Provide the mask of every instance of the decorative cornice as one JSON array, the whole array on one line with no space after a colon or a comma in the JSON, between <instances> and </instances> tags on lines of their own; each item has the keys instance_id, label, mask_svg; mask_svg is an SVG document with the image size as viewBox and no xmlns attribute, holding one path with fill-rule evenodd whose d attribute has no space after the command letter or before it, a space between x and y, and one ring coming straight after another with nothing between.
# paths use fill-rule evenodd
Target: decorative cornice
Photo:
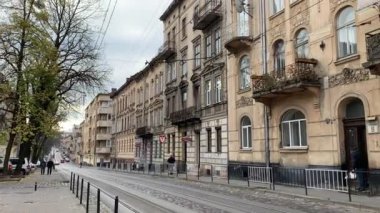
<instances>
[{"instance_id":1,"label":"decorative cornice","mask_svg":"<svg viewBox=\"0 0 380 213\"><path fill-rule=\"evenodd\" d=\"M329 77L329 86L330 88L342 85L345 85L359 82L369 80L369 71L370 70L361 68L357 69L344 68L341 73L339 73L335 75Z\"/></svg>"},{"instance_id":2,"label":"decorative cornice","mask_svg":"<svg viewBox=\"0 0 380 213\"><path fill-rule=\"evenodd\" d=\"M253 99L254 98L250 97L241 96L240 100L236 101L236 107L239 108L245 107L248 106L252 106L253 104Z\"/></svg>"}]
</instances>

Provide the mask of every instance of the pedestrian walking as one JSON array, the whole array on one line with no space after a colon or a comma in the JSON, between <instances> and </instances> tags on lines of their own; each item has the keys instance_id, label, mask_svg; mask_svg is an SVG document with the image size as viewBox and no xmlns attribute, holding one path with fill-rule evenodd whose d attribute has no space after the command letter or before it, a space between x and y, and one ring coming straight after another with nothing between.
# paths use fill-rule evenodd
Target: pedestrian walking
<instances>
[{"instance_id":1,"label":"pedestrian walking","mask_svg":"<svg viewBox=\"0 0 380 213\"><path fill-rule=\"evenodd\" d=\"M42 175L46 174L45 173L46 163L44 159L42 159L40 164L41 174Z\"/></svg>"},{"instance_id":2,"label":"pedestrian walking","mask_svg":"<svg viewBox=\"0 0 380 213\"><path fill-rule=\"evenodd\" d=\"M82 168L82 162L80 162L80 168Z\"/></svg>"},{"instance_id":3,"label":"pedestrian walking","mask_svg":"<svg viewBox=\"0 0 380 213\"><path fill-rule=\"evenodd\" d=\"M169 171L169 174L172 175L174 171L175 165L175 161L176 161L173 155L170 155L170 156L167 161L168 163L169 169L168 167Z\"/></svg>"},{"instance_id":4,"label":"pedestrian walking","mask_svg":"<svg viewBox=\"0 0 380 213\"><path fill-rule=\"evenodd\" d=\"M47 169L48 167L47 174L50 175L51 175L53 167L54 167L54 162L50 159L47 163Z\"/></svg>"}]
</instances>

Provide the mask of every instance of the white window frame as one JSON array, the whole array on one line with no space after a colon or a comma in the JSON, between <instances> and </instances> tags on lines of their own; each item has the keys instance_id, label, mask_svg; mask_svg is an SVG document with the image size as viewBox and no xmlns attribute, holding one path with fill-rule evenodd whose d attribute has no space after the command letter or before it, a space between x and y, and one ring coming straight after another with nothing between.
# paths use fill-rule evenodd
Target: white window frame
<instances>
[{"instance_id":1,"label":"white window frame","mask_svg":"<svg viewBox=\"0 0 380 213\"><path fill-rule=\"evenodd\" d=\"M272 15L276 14L283 10L284 8L284 0L273 0L271 1L272 5Z\"/></svg>"},{"instance_id":2,"label":"white window frame","mask_svg":"<svg viewBox=\"0 0 380 213\"><path fill-rule=\"evenodd\" d=\"M216 77L215 80L215 102L217 103L221 102L222 98L221 96L222 90L222 84L221 77L220 75Z\"/></svg>"},{"instance_id":3,"label":"white window frame","mask_svg":"<svg viewBox=\"0 0 380 213\"><path fill-rule=\"evenodd\" d=\"M304 29L299 30L296 35L295 43L295 47L296 53L298 58L308 58L309 54L309 35L307 30L303 28ZM300 39L300 37L299 37L302 32L305 32L306 34L305 39L301 40Z\"/></svg>"},{"instance_id":4,"label":"white window frame","mask_svg":"<svg viewBox=\"0 0 380 213\"><path fill-rule=\"evenodd\" d=\"M219 28L215 30L215 53L216 55L220 54L222 50L221 37L221 32L220 28Z\"/></svg>"},{"instance_id":5,"label":"white window frame","mask_svg":"<svg viewBox=\"0 0 380 213\"><path fill-rule=\"evenodd\" d=\"M211 104L211 80L207 80L205 84L206 84L206 106L212 105Z\"/></svg>"},{"instance_id":6,"label":"white window frame","mask_svg":"<svg viewBox=\"0 0 380 213\"><path fill-rule=\"evenodd\" d=\"M207 59L210 59L212 56L212 39L211 35L207 35L205 41L206 51L206 55Z\"/></svg>"},{"instance_id":7,"label":"white window frame","mask_svg":"<svg viewBox=\"0 0 380 213\"><path fill-rule=\"evenodd\" d=\"M195 68L197 68L201 66L201 47L200 43L196 44L194 46L194 64Z\"/></svg>"},{"instance_id":8,"label":"white window frame","mask_svg":"<svg viewBox=\"0 0 380 213\"><path fill-rule=\"evenodd\" d=\"M252 147L252 123L250 118L246 116L242 118L240 123L241 129L241 148L244 149L251 149ZM250 121L250 125L244 125L243 127L243 119L244 119L246 118ZM251 134L247 134L250 132L251 132ZM244 134L245 132L246 134L246 135Z\"/></svg>"},{"instance_id":9,"label":"white window frame","mask_svg":"<svg viewBox=\"0 0 380 213\"><path fill-rule=\"evenodd\" d=\"M243 56L241 60L239 65L240 79L240 89L245 89L250 87L250 74L249 70L250 66L250 61L248 56L246 55L244 56ZM247 63L244 62L246 61Z\"/></svg>"},{"instance_id":10,"label":"white window frame","mask_svg":"<svg viewBox=\"0 0 380 213\"><path fill-rule=\"evenodd\" d=\"M346 7L340 11L338 16L337 17L337 23L336 28L337 32L336 39L337 37L338 58L343 58L352 55L357 54L358 50L357 45L358 44L357 39L357 33L355 23L355 11L352 7L348 6L350 7ZM354 14L354 19L349 22L344 24L341 26L339 26L339 19L344 11L348 10L351 9ZM344 46L345 46L347 52L345 53L344 53L340 44L341 38L341 33L345 35L346 36L344 36L347 42ZM352 43L351 40L355 40Z\"/></svg>"},{"instance_id":11,"label":"white window frame","mask_svg":"<svg viewBox=\"0 0 380 213\"><path fill-rule=\"evenodd\" d=\"M308 146L307 143L307 127L306 118L297 119L289 120L283 120L283 118L282 117L281 124L281 131L282 147L285 148L305 148ZM294 130L296 130L298 135L299 141L299 145L295 145L294 136L293 138ZM304 133L305 137L305 141L302 140L302 136L303 134L302 130L301 126L304 126L305 128L303 131L305 131ZM284 131L286 127L287 129L288 127L288 138L285 137L287 137ZM298 124L298 129L294 129L295 125ZM295 112L300 112L296 110L295 110ZM287 142L289 142L289 145L287 145ZM284 115L286 115L287 111ZM303 116L303 114L301 111L300 114L301 112ZM303 124L305 125L300 125Z\"/></svg>"}]
</instances>

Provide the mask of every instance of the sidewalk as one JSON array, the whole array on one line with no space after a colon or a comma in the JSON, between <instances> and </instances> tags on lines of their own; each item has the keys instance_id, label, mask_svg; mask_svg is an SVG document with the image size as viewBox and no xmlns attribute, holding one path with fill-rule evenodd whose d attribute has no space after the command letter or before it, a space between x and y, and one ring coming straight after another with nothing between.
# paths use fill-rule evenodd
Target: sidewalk
<instances>
[{"instance_id":1,"label":"sidewalk","mask_svg":"<svg viewBox=\"0 0 380 213\"><path fill-rule=\"evenodd\" d=\"M68 213L66 212L74 213L85 212L84 206L80 206L79 201L69 190L69 180L65 179L58 171L53 171L52 175L40 175L40 170L36 168L36 171L19 181L1 182L0 185L0 212L15 213ZM37 181L37 191L35 191L35 184Z\"/></svg>"}]
</instances>

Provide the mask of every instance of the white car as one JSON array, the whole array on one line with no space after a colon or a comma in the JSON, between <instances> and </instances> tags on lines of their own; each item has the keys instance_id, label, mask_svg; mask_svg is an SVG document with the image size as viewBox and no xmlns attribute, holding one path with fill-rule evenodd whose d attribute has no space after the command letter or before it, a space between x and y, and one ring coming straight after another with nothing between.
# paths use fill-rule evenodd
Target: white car
<instances>
[{"instance_id":1,"label":"white car","mask_svg":"<svg viewBox=\"0 0 380 213\"><path fill-rule=\"evenodd\" d=\"M29 160L28 162L27 158L24 158L24 161L22 165L21 171L23 175L26 175L30 173L31 172L31 168L29 164ZM16 168L19 160L19 158L10 158L10 162L12 163L12 169L14 172Z\"/></svg>"}]
</instances>

